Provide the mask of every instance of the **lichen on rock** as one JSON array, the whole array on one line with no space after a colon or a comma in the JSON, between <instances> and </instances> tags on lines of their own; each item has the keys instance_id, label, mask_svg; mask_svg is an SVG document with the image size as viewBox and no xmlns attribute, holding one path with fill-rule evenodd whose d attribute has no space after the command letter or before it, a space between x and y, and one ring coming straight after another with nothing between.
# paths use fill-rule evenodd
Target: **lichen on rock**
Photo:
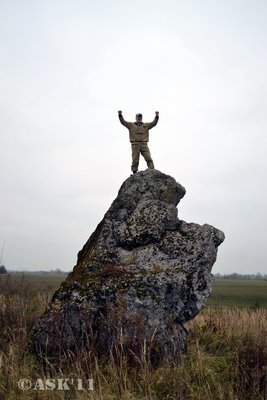
<instances>
[{"instance_id":1,"label":"lichen on rock","mask_svg":"<svg viewBox=\"0 0 267 400\"><path fill-rule=\"evenodd\" d=\"M134 354L139 355L145 351L148 358L155 363L164 355L172 359L177 357L185 346L187 331L184 324L197 315L211 294L213 279L211 272L217 253L217 248L224 240L223 232L207 224L201 226L194 223L186 223L178 218L177 205L185 194L185 189L171 177L156 170L149 169L129 177L123 184L116 198L102 220L79 253L77 264L53 297L47 309L34 328L33 336L35 345L39 353L50 355L68 354L69 349L73 354L83 347L87 347L96 354L107 356L119 343L127 355Z\"/></svg>"}]
</instances>

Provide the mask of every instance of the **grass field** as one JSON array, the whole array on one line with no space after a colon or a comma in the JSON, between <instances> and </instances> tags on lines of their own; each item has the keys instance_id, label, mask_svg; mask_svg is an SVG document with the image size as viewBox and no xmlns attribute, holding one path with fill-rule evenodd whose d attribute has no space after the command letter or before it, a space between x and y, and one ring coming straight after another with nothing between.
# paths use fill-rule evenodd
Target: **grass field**
<instances>
[{"instance_id":1,"label":"grass field","mask_svg":"<svg viewBox=\"0 0 267 400\"><path fill-rule=\"evenodd\" d=\"M210 299L207 304L207 306L219 306L256 307L263 307L267 308L267 280L229 279L216 279L214 283L212 294ZM63 280L67 277L67 273L63 274L25 273L11 274L13 280L21 281L23 280L25 285L29 285L34 287L36 291L44 291L52 294L60 285Z\"/></svg>"},{"instance_id":2,"label":"grass field","mask_svg":"<svg viewBox=\"0 0 267 400\"><path fill-rule=\"evenodd\" d=\"M100 359L95 359L93 365L87 362L83 355L66 367L57 368L44 366L29 350L29 335L38 318L44 311L52 295L66 275L62 274L13 274L9 276L0 276L0 400L174 400L267 400L267 315L266 302L267 290L266 281L228 280L216 280L213 293L208 305L187 325L189 332L186 351L176 363L170 364L164 360L159 368L153 368L145 362L140 360L140 368L129 368L123 356L118 362L112 361L106 362ZM94 391L82 391L68 392L60 390L22 390L18 385L20 378L27 378L34 382L40 379L92 378L94 383Z\"/></svg>"},{"instance_id":3,"label":"grass field","mask_svg":"<svg viewBox=\"0 0 267 400\"><path fill-rule=\"evenodd\" d=\"M263 307L267 308L267 280L239 280L221 279L217 279L214 283L213 291L210 299L207 305L223 305L230 306L253 307Z\"/></svg>"}]
</instances>

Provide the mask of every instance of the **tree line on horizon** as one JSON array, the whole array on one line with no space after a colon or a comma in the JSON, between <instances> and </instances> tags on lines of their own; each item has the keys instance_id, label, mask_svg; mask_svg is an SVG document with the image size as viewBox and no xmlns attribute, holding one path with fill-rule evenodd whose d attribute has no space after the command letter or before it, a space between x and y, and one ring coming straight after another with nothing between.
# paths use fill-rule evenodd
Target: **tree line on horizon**
<instances>
[{"instance_id":1,"label":"tree line on horizon","mask_svg":"<svg viewBox=\"0 0 267 400\"><path fill-rule=\"evenodd\" d=\"M72 271L64 271L59 268L55 269L45 270L38 270L34 271L26 270L21 271L15 270L7 270L5 266L4 265L0 265L0 274L12 274L16 273L21 274L25 273L30 274L62 274L67 274L71 272ZM252 280L267 279L267 274L258 273L254 274L242 274L235 272L233 273L227 274L215 273L214 275L216 279L250 279Z\"/></svg>"}]
</instances>

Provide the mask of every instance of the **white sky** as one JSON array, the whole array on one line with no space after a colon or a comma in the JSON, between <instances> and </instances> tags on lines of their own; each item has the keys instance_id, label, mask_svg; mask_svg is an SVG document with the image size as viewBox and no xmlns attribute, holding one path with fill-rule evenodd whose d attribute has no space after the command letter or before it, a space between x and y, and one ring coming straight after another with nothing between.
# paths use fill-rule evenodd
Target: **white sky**
<instances>
[{"instance_id":1,"label":"white sky","mask_svg":"<svg viewBox=\"0 0 267 400\"><path fill-rule=\"evenodd\" d=\"M123 109L125 120L133 120L136 112L142 112L146 121L151 121L157 109L160 113L160 122L150 133L150 149L157 169L172 176L186 188L187 192L179 207L179 217L187 222L208 223L224 231L227 238L220 248L213 272L267 273L265 249L266 245L266 129L267 55L266 48L267 26L267 2L263 0L192 0L140 1L0 0L0 126L1 132L0 165L1 170L0 247L5 242L3 260L7 268L29 270L59 268L70 271L75 264L77 254L109 207L123 181L130 175L130 147L127 130L118 122L117 109ZM146 169L145 162L141 160L140 169Z\"/></svg>"}]
</instances>

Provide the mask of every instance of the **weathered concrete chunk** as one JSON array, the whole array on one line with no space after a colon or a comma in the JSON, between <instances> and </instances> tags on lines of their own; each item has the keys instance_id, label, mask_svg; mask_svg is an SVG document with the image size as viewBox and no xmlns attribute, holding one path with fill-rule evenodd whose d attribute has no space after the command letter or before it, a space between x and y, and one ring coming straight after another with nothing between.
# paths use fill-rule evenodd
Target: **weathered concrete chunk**
<instances>
[{"instance_id":1,"label":"weathered concrete chunk","mask_svg":"<svg viewBox=\"0 0 267 400\"><path fill-rule=\"evenodd\" d=\"M154 362L164 355L175 358L184 347L187 332L183 323L193 318L205 304L211 292L213 279L211 272L217 253L217 248L224 240L224 233L207 224L203 226L179 220L176 206L185 194L185 189L171 177L156 170L148 169L130 177L123 183L116 198L95 231L78 254L77 264L53 297L47 309L36 325L34 331L34 341L38 351L53 356L64 353L77 352L83 347L99 355L107 355L119 345L128 354L140 355L146 348L146 355Z\"/></svg>"}]
</instances>

